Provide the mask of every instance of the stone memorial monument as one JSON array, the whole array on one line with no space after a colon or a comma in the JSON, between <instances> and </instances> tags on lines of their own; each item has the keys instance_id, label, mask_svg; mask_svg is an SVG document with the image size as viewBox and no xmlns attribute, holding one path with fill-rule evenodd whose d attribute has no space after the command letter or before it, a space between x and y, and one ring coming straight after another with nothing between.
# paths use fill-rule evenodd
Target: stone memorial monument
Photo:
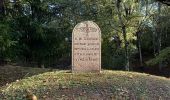
<instances>
[{"instance_id":1,"label":"stone memorial monument","mask_svg":"<svg viewBox=\"0 0 170 100\"><path fill-rule=\"evenodd\" d=\"M101 70L101 31L98 25L95 23L91 21L85 21L76 25L74 29L73 28L72 39L72 72L100 72Z\"/></svg>"}]
</instances>

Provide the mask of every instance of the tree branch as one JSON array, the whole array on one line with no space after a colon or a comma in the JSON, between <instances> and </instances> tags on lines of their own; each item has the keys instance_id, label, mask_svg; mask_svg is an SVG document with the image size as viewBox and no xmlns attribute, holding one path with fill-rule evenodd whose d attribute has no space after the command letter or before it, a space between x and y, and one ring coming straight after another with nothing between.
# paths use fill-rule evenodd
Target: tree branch
<instances>
[{"instance_id":1,"label":"tree branch","mask_svg":"<svg viewBox=\"0 0 170 100\"><path fill-rule=\"evenodd\" d=\"M162 3L168 5L166 6L170 6L170 0L156 0Z\"/></svg>"}]
</instances>

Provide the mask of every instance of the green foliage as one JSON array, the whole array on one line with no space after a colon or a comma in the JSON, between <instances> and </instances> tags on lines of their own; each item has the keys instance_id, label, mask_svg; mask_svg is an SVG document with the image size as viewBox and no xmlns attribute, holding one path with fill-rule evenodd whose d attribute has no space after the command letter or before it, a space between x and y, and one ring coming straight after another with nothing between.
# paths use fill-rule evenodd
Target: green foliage
<instances>
[{"instance_id":1,"label":"green foliage","mask_svg":"<svg viewBox=\"0 0 170 100\"><path fill-rule=\"evenodd\" d=\"M153 53L153 47L158 48L158 44L157 41L159 37L156 33L158 20L158 13L156 7L155 9L156 4L152 0L148 0L148 2L132 0L121 0L119 7L120 11L117 10L117 2L113 0L16 0L16 2L5 2L5 12L3 21L0 22L0 45L1 55L8 56L5 54L11 54L8 58L12 59L16 62L20 62L28 64L31 63L35 63L30 66L39 66L44 65L47 67L54 65L62 59L68 59L71 63L71 40L65 41L66 38L70 39L72 36L72 30L76 24L82 21L88 20L95 21L100 27L102 31L102 64L103 68L122 69L122 67L126 65L127 61L126 57L125 52L131 57L136 54L138 46L137 41L141 41L141 54L146 53L151 57L157 50ZM163 5L161 15L160 20L161 19L160 25L162 34L162 44L163 48L170 46L169 39L169 22L168 18L169 14L169 8ZM113 36L117 35L120 41L110 40ZM137 31L141 31L140 40L136 39ZM122 35L122 26L126 26L125 27L126 34ZM121 22L119 17L122 17ZM122 16L118 16L118 12L119 14ZM129 44L126 47L125 44ZM68 65L72 63L66 64Z\"/></svg>"},{"instance_id":2,"label":"green foliage","mask_svg":"<svg viewBox=\"0 0 170 100\"><path fill-rule=\"evenodd\" d=\"M3 21L0 21L0 64L2 60L2 64L4 60L9 58L10 56L10 47L14 45L15 45L16 42L14 41L12 41L11 34L10 35L11 31L10 27L8 23Z\"/></svg>"},{"instance_id":3,"label":"green foliage","mask_svg":"<svg viewBox=\"0 0 170 100\"><path fill-rule=\"evenodd\" d=\"M147 60L147 64L152 66L158 64L162 62L170 62L170 47L168 47L166 48L162 50L161 50L160 54L159 54L154 58L148 61Z\"/></svg>"},{"instance_id":4,"label":"green foliage","mask_svg":"<svg viewBox=\"0 0 170 100\"><path fill-rule=\"evenodd\" d=\"M141 39L142 51L148 53L153 51L153 34L152 36L153 33L151 29L151 27L145 26L142 30L141 35Z\"/></svg>"},{"instance_id":5,"label":"green foliage","mask_svg":"<svg viewBox=\"0 0 170 100\"><path fill-rule=\"evenodd\" d=\"M103 47L102 52L102 63L103 61L102 65L104 68L111 69L117 69L121 70L119 69L124 69L125 61L124 49L120 48L117 44L116 46L117 43L113 41L105 40L102 44L102 49Z\"/></svg>"}]
</instances>

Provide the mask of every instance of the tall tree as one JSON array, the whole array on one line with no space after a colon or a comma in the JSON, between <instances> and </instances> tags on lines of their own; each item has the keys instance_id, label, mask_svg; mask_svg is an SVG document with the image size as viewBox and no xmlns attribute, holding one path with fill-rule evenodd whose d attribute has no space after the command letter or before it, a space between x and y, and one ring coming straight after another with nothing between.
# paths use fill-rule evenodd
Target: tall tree
<instances>
[{"instance_id":1,"label":"tall tree","mask_svg":"<svg viewBox=\"0 0 170 100\"><path fill-rule=\"evenodd\" d=\"M123 22L123 21L120 8L121 6L121 0L117 0L116 4L118 16L121 26L122 30L123 37L125 44L125 52L126 62L125 69L129 71L129 58L128 47L127 34L126 30L126 26ZM129 11L130 10L126 9L127 10L126 14L128 15Z\"/></svg>"}]
</instances>

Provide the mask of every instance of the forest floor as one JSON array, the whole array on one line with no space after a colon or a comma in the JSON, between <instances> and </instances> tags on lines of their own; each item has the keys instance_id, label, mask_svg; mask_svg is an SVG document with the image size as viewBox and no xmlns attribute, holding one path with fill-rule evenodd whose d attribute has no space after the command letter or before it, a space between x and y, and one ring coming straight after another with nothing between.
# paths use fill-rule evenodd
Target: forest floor
<instances>
[{"instance_id":1,"label":"forest floor","mask_svg":"<svg viewBox=\"0 0 170 100\"><path fill-rule=\"evenodd\" d=\"M0 67L0 81L1 85L0 90L0 100L25 100L26 94L27 96L27 91L31 91L35 95L38 97L38 100L89 100L144 100L170 100L170 79L168 78L155 76L147 74L141 73L132 72L116 71L103 70L100 74L98 73L72 73L68 70L54 70L48 69L30 68L16 67L8 66Z\"/></svg>"}]
</instances>

